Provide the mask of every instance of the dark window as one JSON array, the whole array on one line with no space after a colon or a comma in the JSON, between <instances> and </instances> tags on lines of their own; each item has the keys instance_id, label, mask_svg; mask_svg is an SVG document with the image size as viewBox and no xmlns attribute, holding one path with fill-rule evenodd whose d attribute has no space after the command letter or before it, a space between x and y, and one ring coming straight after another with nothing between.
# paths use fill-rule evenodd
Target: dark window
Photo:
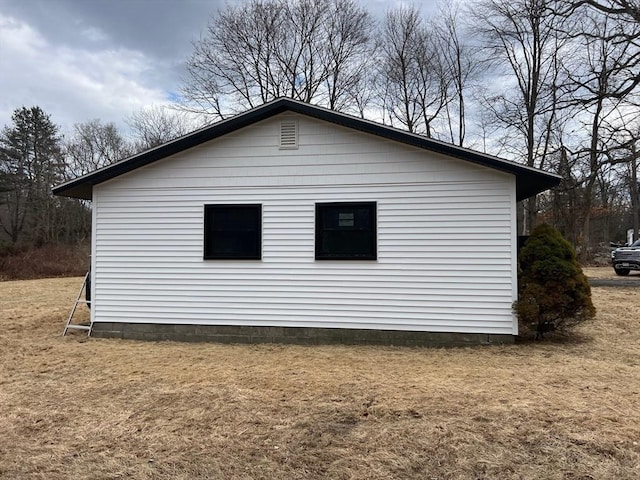
<instances>
[{"instance_id":1,"label":"dark window","mask_svg":"<svg viewBox=\"0 0 640 480\"><path fill-rule=\"evenodd\" d=\"M204 259L261 259L261 205L205 205L204 252Z\"/></svg>"},{"instance_id":2,"label":"dark window","mask_svg":"<svg viewBox=\"0 0 640 480\"><path fill-rule=\"evenodd\" d=\"M376 222L376 202L371 202L355 203L326 203L316 204L316 259L339 259L362 260L373 260L377 259Z\"/></svg>"}]
</instances>

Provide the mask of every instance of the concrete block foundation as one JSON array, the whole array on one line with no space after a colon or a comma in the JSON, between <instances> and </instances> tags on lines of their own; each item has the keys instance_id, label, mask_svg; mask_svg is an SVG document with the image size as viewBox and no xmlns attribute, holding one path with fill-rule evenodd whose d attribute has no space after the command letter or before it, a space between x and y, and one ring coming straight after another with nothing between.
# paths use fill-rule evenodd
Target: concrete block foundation
<instances>
[{"instance_id":1,"label":"concrete block foundation","mask_svg":"<svg viewBox=\"0 0 640 480\"><path fill-rule=\"evenodd\" d=\"M269 343L309 345L334 344L371 345L387 345L425 347L465 346L514 343L514 335L402 331L396 330L346 329L291 327L269 327L218 325L147 324L111 322L95 322L90 335L101 338L116 338L158 341L165 340L191 342L242 343L248 344Z\"/></svg>"}]
</instances>

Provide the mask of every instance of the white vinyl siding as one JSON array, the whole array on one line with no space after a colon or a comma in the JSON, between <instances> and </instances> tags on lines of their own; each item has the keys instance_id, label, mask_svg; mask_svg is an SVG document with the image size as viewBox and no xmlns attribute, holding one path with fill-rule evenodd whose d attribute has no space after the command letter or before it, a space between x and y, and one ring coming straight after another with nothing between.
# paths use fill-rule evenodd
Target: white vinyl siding
<instances>
[{"instance_id":1,"label":"white vinyl siding","mask_svg":"<svg viewBox=\"0 0 640 480\"><path fill-rule=\"evenodd\" d=\"M94 320L98 322L139 322L154 323L392 329L440 332L515 334L511 305L515 294L515 182L513 176L302 116L289 114L276 116L94 187ZM377 202L377 260L315 260L315 204L321 202ZM203 260L203 218L204 204L262 204L262 260ZM297 120L299 149L280 150L280 121Z\"/></svg>"}]
</instances>

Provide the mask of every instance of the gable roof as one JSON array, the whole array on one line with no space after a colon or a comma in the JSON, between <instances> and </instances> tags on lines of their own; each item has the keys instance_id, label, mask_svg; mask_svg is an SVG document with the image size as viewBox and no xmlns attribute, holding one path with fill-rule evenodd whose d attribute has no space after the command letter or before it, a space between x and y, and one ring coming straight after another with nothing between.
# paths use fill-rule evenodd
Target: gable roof
<instances>
[{"instance_id":1,"label":"gable roof","mask_svg":"<svg viewBox=\"0 0 640 480\"><path fill-rule=\"evenodd\" d=\"M456 158L515 175L516 181L517 200L523 200L557 185L562 180L560 176L510 161L415 134L377 123L309 104L286 98L281 98L178 138L62 184L52 189L55 195L91 200L93 186L154 162L219 137L286 111L297 113L409 145Z\"/></svg>"}]
</instances>

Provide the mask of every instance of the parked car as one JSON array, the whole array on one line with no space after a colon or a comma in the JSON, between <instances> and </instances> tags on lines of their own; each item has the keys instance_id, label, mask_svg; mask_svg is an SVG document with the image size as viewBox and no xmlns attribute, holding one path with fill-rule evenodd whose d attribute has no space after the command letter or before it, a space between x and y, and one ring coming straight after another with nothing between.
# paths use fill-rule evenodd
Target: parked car
<instances>
[{"instance_id":1,"label":"parked car","mask_svg":"<svg viewBox=\"0 0 640 480\"><path fill-rule=\"evenodd\" d=\"M623 246L612 251L612 263L616 274L622 276L628 275L631 270L640 270L640 239L628 246Z\"/></svg>"}]
</instances>

